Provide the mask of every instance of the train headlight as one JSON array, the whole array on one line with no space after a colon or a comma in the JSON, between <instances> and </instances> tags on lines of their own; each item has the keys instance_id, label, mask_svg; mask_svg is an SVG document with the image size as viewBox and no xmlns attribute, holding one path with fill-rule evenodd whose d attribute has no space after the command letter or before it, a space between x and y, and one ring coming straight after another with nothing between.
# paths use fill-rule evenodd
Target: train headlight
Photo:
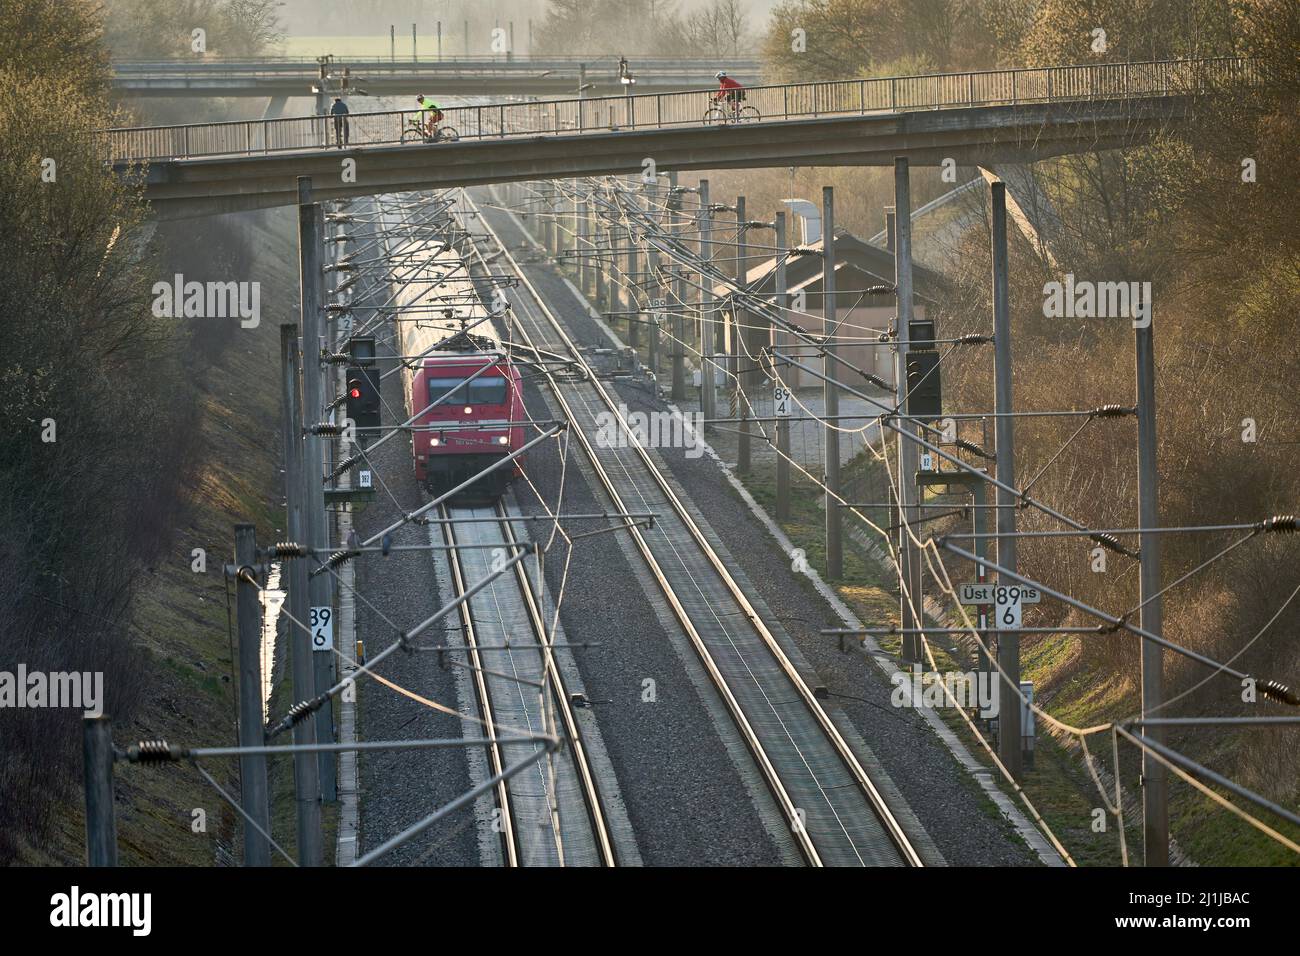
<instances>
[{"instance_id":1,"label":"train headlight","mask_svg":"<svg viewBox=\"0 0 1300 956\"><path fill-rule=\"evenodd\" d=\"M509 443L509 439L507 435L499 436L497 440L499 444L503 445L507 445Z\"/></svg>"},{"instance_id":2,"label":"train headlight","mask_svg":"<svg viewBox=\"0 0 1300 956\"><path fill-rule=\"evenodd\" d=\"M437 447L441 444L441 440L436 437L430 438L430 443L431 447Z\"/></svg>"},{"instance_id":3,"label":"train headlight","mask_svg":"<svg viewBox=\"0 0 1300 956\"><path fill-rule=\"evenodd\" d=\"M468 416L468 415L472 415L473 411L471 407L467 406L464 409L464 414Z\"/></svg>"}]
</instances>

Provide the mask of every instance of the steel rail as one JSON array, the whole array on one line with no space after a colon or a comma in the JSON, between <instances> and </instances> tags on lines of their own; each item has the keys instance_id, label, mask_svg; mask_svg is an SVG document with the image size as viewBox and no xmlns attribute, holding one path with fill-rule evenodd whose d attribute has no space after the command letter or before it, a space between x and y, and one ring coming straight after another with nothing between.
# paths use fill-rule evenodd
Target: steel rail
<instances>
[{"instance_id":1,"label":"steel rail","mask_svg":"<svg viewBox=\"0 0 1300 956\"><path fill-rule=\"evenodd\" d=\"M766 625L640 442L631 442L643 466L717 574L751 626L761 638L868 801L905 862L916 867L923 862L854 753ZM811 863L821 866L821 858L801 819L785 785L730 687L639 529L630 529L647 563L713 679L787 817L797 840ZM577 363L590 373L589 383L609 410L619 416L616 402L592 372L582 354L494 230L480 214L479 221ZM622 511L628 510L580 427L573 428L605 490ZM553 392L571 423L579 421L548 371ZM534 344L517 316L512 315L515 325L530 345ZM466 195L467 201L476 213L477 205Z\"/></svg>"},{"instance_id":2,"label":"steel rail","mask_svg":"<svg viewBox=\"0 0 1300 956\"><path fill-rule=\"evenodd\" d=\"M545 619L523 562L515 565L516 577L532 627L542 653L545 668L551 679L552 694L565 727L566 736L583 791L591 828L603 866L618 866L612 838L606 819L595 774L591 767L582 737L563 678L555 661L554 644L545 625ZM517 544L510 517L499 500L496 506L503 539L510 550L517 550Z\"/></svg>"},{"instance_id":3,"label":"steel rail","mask_svg":"<svg viewBox=\"0 0 1300 956\"><path fill-rule=\"evenodd\" d=\"M460 604L458 610L466 643L470 651L473 679L478 696L480 713L489 742L486 748L494 775L501 777L506 766L499 741L482 661L479 654L474 623L468 599ZM496 785L497 801L501 816L502 839L507 867L520 866L520 849L510 803L508 782L503 776ZM466 594L466 584L462 571L453 524L445 504L438 505L444 542L448 545L448 563L451 570L452 584L458 598Z\"/></svg>"},{"instance_id":4,"label":"steel rail","mask_svg":"<svg viewBox=\"0 0 1300 956\"><path fill-rule=\"evenodd\" d=\"M801 823L797 808L744 712L713 658L690 616L672 587L640 530L629 521L628 530L687 636L693 645L745 742L753 755L767 784L792 830L802 853L814 865L821 866L821 859ZM594 472L618 511L628 514L628 510L581 427L572 431L583 448ZM548 369L545 374L554 397L568 421L575 422L579 419ZM512 257L506 253L512 266L518 273L537 302L541 300ZM528 344L535 347L531 337L516 319L515 326ZM502 251L506 247L480 216L480 220ZM477 205L466 195L466 200L477 213ZM476 245L472 247L481 260L482 256Z\"/></svg>"}]
</instances>

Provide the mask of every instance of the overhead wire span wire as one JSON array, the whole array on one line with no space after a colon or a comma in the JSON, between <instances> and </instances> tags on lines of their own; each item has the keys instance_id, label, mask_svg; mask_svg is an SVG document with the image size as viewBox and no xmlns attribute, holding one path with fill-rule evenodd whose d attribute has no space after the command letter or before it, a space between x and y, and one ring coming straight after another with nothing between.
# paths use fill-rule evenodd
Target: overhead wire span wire
<instances>
[{"instance_id":1,"label":"overhead wire span wire","mask_svg":"<svg viewBox=\"0 0 1300 956\"><path fill-rule=\"evenodd\" d=\"M1086 734L1098 732L1105 729L1111 729L1111 725L1104 725L1099 727L1095 727L1087 729L1086 731L1079 728L1072 728L1062 722L1057 721L1048 714L1040 712L1041 714L1049 723L1053 723L1062 728L1070 732L1077 734L1080 738L1082 742L1086 753ZM939 564L940 568L943 568L942 560L939 558L937 550L932 539L928 542L929 548L925 550L927 556L926 559L928 563L931 563L932 571L933 573L933 560L938 559ZM1103 799L1105 799L1104 789L1101 785L1100 779L1098 778L1094 769L1091 764L1091 757L1090 752L1087 758L1090 764L1088 764L1090 773L1093 775L1094 781L1098 786L1102 793ZM955 592L951 585L951 581L947 579L946 568L943 571L943 576L946 581L948 586L946 590L948 593L955 601L956 597ZM1211 562L1206 562L1190 573L1195 573L1195 571L1199 570L1208 564L1215 560L1228 550L1230 550L1238 544L1242 543L1249 538L1245 538L1231 546L1215 558L1210 560ZM1107 807L1120 818L1122 828L1122 803L1117 805L1115 808L1111 809L1109 802L1107 802ZM965 613L964 608L962 608L962 614L965 619L968 626L975 635L978 641L978 633L970 622L968 618ZM807 475L815 481L817 481L815 477L807 473L807 471L800 466L799 467L801 472ZM1170 587L1174 586L1187 578L1191 575L1185 575L1177 581L1172 585ZM914 541L920 541L916 537L914 533L912 533L909 527L908 532ZM931 649L928 646L928 642L926 642L927 648L927 653L930 654L932 663L933 663L933 657ZM1032 479L1031 483L1041 477L1042 472L1040 471L1039 475L1036 475L1034 479ZM864 517L866 516L858 515L863 520L867 522L865 523L871 524L871 522ZM1091 420L1094 415L1090 413L1087 420L1084 424L1086 426L1087 422ZM1116 778L1117 790L1117 801L1119 800L1118 793L1118 774ZM690 347L689 343L683 343L689 350L694 351ZM1058 451L1057 455L1053 457L1052 462L1059 456L1060 452ZM1276 619L1277 615L1276 613L1273 619L1269 623ZM1123 834L1121 834L1121 840L1123 843ZM1034 708L1037 712L1040 709L1036 707ZM1005 679L1006 674L1002 674L1003 678ZM1125 850L1125 858L1127 857L1126 848ZM886 463L888 461L887 456L885 456ZM1281 614L1281 609L1279 609L1278 614ZM888 539L888 535L885 535L887 541ZM1212 678L1208 677L1205 679L1208 680ZM769 373L769 378L773 377ZM1292 597L1294 597L1295 592L1293 592ZM726 371L727 370L723 369L725 375ZM1073 435L1070 440L1071 442L1073 439ZM961 608L960 603L957 607ZM1049 461L1048 465L1050 466L1051 462ZM933 557L931 556L931 552L933 552ZM1300 591L1300 588L1297 588L1297 591ZM897 566L897 562L895 559L895 563ZM850 509L855 511L857 509ZM1162 590L1169 590L1166 588ZM1288 597L1288 604L1290 600ZM908 599L910 603L910 598L908 598ZM1257 635L1256 638L1257 639L1259 635ZM1069 442L1066 443L1068 446ZM1076 431L1076 436L1078 433ZM1062 451L1065 449L1063 447ZM1018 691L1018 687L1016 690ZM671 284L670 289L671 291Z\"/></svg>"},{"instance_id":2,"label":"overhead wire span wire","mask_svg":"<svg viewBox=\"0 0 1300 956\"><path fill-rule=\"evenodd\" d=\"M713 614L720 633L726 636L738 654L740 648L735 648L734 641L731 637L731 631L723 625L722 620L717 617L719 611L710 602L701 600L701 606L706 608ZM628 469L628 463L620 457L615 459L616 463L623 469L626 476L630 479L631 475ZM694 586L697 593L703 594L700 590L700 582L693 575L688 573L687 578ZM760 683L756 688L768 701L770 707L771 701L770 696L765 688ZM682 560L675 543L670 540L666 542L671 550ZM796 745L795 749L801 759L807 761L802 749ZM631 430L620 414L618 419L625 430ZM633 434L628 436L633 439L636 447L640 447ZM782 723L783 729L788 737L790 730ZM858 853L856 843L850 841L855 853ZM834 811L838 820L838 811ZM644 492L637 492L644 497ZM633 489L637 487L633 482ZM845 825L841 820L841 826Z\"/></svg>"},{"instance_id":3,"label":"overhead wire span wire","mask_svg":"<svg viewBox=\"0 0 1300 956\"><path fill-rule=\"evenodd\" d=\"M1142 736L1132 735L1118 724L1114 727L1116 733L1123 736L1185 782L1223 808L1228 810L1251 826L1295 853L1300 854L1300 845L1276 830L1216 792L1152 746L1153 742Z\"/></svg>"},{"instance_id":4,"label":"overhead wire span wire","mask_svg":"<svg viewBox=\"0 0 1300 956\"><path fill-rule=\"evenodd\" d=\"M299 867L298 862L292 858L266 830L262 828L242 806L238 801L225 791L215 779L201 766L196 762L190 761L198 772L218 793L225 800L242 816L248 826L252 826L292 867Z\"/></svg>"},{"instance_id":5,"label":"overhead wire span wire","mask_svg":"<svg viewBox=\"0 0 1300 956\"><path fill-rule=\"evenodd\" d=\"M1065 858L1069 859L1068 853L1064 853L1064 848L1060 846L1059 841L1055 838L1054 834L1051 834L1053 841L1057 844L1058 850L1062 851ZM1033 810L1032 805L1028 800L1027 795L1024 795L1022 791L1022 799L1029 805L1032 812L1037 816L1036 810ZM932 649L930 649L927 642L925 642L927 650L927 653L930 657L932 665L934 663ZM983 738L982 734L978 734L978 731L976 731L979 738L984 746L991 751L987 743ZM1093 772L1094 779L1099 785L1100 783L1099 778L1097 778L1095 772L1090 764L1089 766L1090 772ZM1044 714L1043 716L1051 722L1056 720L1049 715ZM861 518L869 524L872 523L864 517L866 516L859 515L860 519ZM909 527L908 532L915 541L916 539L914 535ZM1005 768L1000 766L1000 769L1003 771L1004 775L1007 775L1010 780L1009 775L1006 774ZM952 582L948 581L949 587L948 589L950 593L952 592L951 583ZM894 563L896 567L899 566L895 555L894 558ZM913 603L910 596L906 596L909 603ZM1086 737L1081 735L1081 740L1085 740L1085 748L1086 746ZM1058 721L1056 721L1057 724L1063 726L1068 726L1062 724ZM888 542L888 534L883 535ZM1118 811L1122 819L1122 809ZM805 472L805 475L807 472L800 466L800 470ZM1071 730L1078 731L1078 728L1070 728ZM928 553L927 555L927 561L931 560L930 559ZM887 456L884 456L887 464L888 464ZM1098 728L1093 728L1094 733ZM903 518L904 522L906 522L907 518ZM955 592L951 595L955 598ZM968 618L967 619L968 626L970 622ZM773 377L769 373L769 378ZM965 616L964 609L963 610L963 616ZM1005 678L1005 674L1002 674L1003 678ZM726 374L726 370L724 369L724 374ZM903 591L906 590L904 585ZM691 348L687 344L688 349ZM1091 416L1090 416L1088 420L1091 420ZM994 754L995 760L997 756ZM804 411L807 411L806 406ZM937 550L935 553L937 557ZM742 392L742 398L744 397ZM883 437L883 431L882 433L882 439ZM856 511L856 509L852 509L852 510ZM892 545L891 547L891 553L892 551ZM811 475L808 477L813 477ZM814 477L814 482L816 480ZM914 606L914 611L916 610ZM1035 708L1036 710L1039 708ZM1103 796L1104 798L1104 791ZM743 342L742 345L743 348ZM945 574L946 577L946 571Z\"/></svg>"}]
</instances>

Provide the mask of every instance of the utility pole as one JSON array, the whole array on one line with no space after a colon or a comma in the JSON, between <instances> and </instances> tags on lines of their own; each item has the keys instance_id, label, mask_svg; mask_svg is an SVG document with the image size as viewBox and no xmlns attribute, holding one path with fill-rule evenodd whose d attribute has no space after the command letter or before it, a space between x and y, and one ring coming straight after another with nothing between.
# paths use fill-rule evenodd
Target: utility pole
<instances>
[{"instance_id":1,"label":"utility pole","mask_svg":"<svg viewBox=\"0 0 1300 956\"><path fill-rule=\"evenodd\" d=\"M110 720L105 716L83 717L83 745L87 865L93 867L117 867L117 846L113 784L113 752Z\"/></svg>"},{"instance_id":2,"label":"utility pole","mask_svg":"<svg viewBox=\"0 0 1300 956\"><path fill-rule=\"evenodd\" d=\"M641 314L639 310L641 297L640 293L644 279L638 264L639 253L631 225L625 231L625 264L627 280L629 284L626 292L629 330L629 344L635 353L639 345L641 326ZM640 208L640 198L634 194L630 198L631 205Z\"/></svg>"},{"instance_id":3,"label":"utility pole","mask_svg":"<svg viewBox=\"0 0 1300 956\"><path fill-rule=\"evenodd\" d=\"M778 521L788 520L790 516L790 424L786 418L778 417L776 424L777 459L776 464L776 516ZM787 249L787 234L786 215L783 210L774 216L776 256L774 310L779 317L786 318L787 298L787 279L785 254ZM774 350L783 351L786 337L783 327L773 324L772 329L772 343Z\"/></svg>"},{"instance_id":4,"label":"utility pole","mask_svg":"<svg viewBox=\"0 0 1300 956\"><path fill-rule=\"evenodd\" d=\"M1013 420L1011 337L1009 308L1006 197L1006 183L999 181L990 184L992 222L992 283L995 350L995 436L997 477L1000 483L995 496L998 563L1010 572L1017 572L1017 556L1015 498L1006 488L1015 488ZM998 629L997 657L1006 686L999 689L998 746L1000 760L1014 779L1022 775L1019 633ZM910 209L899 205L897 223L899 238L910 231Z\"/></svg>"},{"instance_id":5,"label":"utility pole","mask_svg":"<svg viewBox=\"0 0 1300 956\"><path fill-rule=\"evenodd\" d=\"M599 271L597 275L597 309L602 313L608 313L613 311L612 251L614 246L613 225L606 223L600 231L604 233L598 253Z\"/></svg>"},{"instance_id":6,"label":"utility pole","mask_svg":"<svg viewBox=\"0 0 1300 956\"><path fill-rule=\"evenodd\" d=\"M551 214L551 205L552 185L550 181L543 181L540 185L540 195L538 207L538 225L540 232L539 238L545 251L549 254L554 254L554 245L552 236L553 230L553 224Z\"/></svg>"},{"instance_id":7,"label":"utility pole","mask_svg":"<svg viewBox=\"0 0 1300 956\"><path fill-rule=\"evenodd\" d=\"M283 379L283 450L285 467L286 527L288 541L303 542L304 528L302 499L303 487L303 426L298 388L299 376L299 354L296 324L281 324L281 344ZM310 615L308 568L304 559L291 559L282 563L282 579L287 581L287 607L290 617L288 625L294 701L304 701L316 696L310 634L295 622L307 623ZM322 865L322 845L319 765L314 753L300 751L294 754L298 859L300 866L309 867ZM316 728L312 720L301 720L293 726L293 737L295 746L315 746Z\"/></svg>"},{"instance_id":8,"label":"utility pole","mask_svg":"<svg viewBox=\"0 0 1300 956\"><path fill-rule=\"evenodd\" d=\"M646 314L650 321L647 327L649 339L649 362L651 373L655 378L657 391L660 365L661 332L659 323L663 321L664 309L655 307L654 300L663 301L667 294L660 279L659 268L659 252L657 247L647 241L644 256L645 285L646 293L645 298L649 300L649 310ZM657 219L656 204L659 192L658 178L653 183L647 185L644 203L646 212Z\"/></svg>"},{"instance_id":9,"label":"utility pole","mask_svg":"<svg viewBox=\"0 0 1300 956\"><path fill-rule=\"evenodd\" d=\"M265 746L265 736L262 698L261 641L263 622L256 581L256 543L254 525L238 523L235 527L235 554L239 673L239 743L245 749ZM240 757L241 805L248 818L244 823L244 866L270 866L269 823L269 800L266 757L262 754L245 753Z\"/></svg>"},{"instance_id":10,"label":"utility pole","mask_svg":"<svg viewBox=\"0 0 1300 956\"><path fill-rule=\"evenodd\" d=\"M684 363L685 359L685 324L684 311L687 292L684 272L680 265L673 264L673 292L676 303L672 310L671 381L670 399L677 403L684 401L686 396ZM681 223L678 214L681 203L681 194L678 190L678 174L675 170L669 172L669 194L667 209L669 233L674 240L678 239Z\"/></svg>"},{"instance_id":11,"label":"utility pole","mask_svg":"<svg viewBox=\"0 0 1300 956\"><path fill-rule=\"evenodd\" d=\"M590 257L592 253L591 244L589 240L588 202L585 198L578 201L578 218L577 227L578 239L577 260L578 286L584 297L589 297L591 293L589 284L590 270Z\"/></svg>"},{"instance_id":12,"label":"utility pole","mask_svg":"<svg viewBox=\"0 0 1300 956\"><path fill-rule=\"evenodd\" d=\"M1146 529L1159 528L1158 476L1152 303L1144 302L1145 313L1139 312L1139 320L1147 324L1135 329L1137 400L1139 528ZM1148 751L1142 750L1142 771L1144 826L1144 860L1146 866L1169 866L1169 845L1166 768ZM1151 634L1162 635L1161 560L1159 535L1145 531L1140 534L1140 626ZM1157 643L1143 639L1141 656L1141 710L1144 718L1163 705L1163 649ZM1143 726L1141 735L1150 737L1158 744L1164 744L1164 728Z\"/></svg>"},{"instance_id":13,"label":"utility pole","mask_svg":"<svg viewBox=\"0 0 1300 956\"><path fill-rule=\"evenodd\" d=\"M758 319L744 315L738 300L733 299L731 349L735 355L737 411L740 419L739 426L737 472L742 475L748 475L751 469L751 443L749 415L749 389L753 362L746 356L753 352L752 345L755 338L750 332L749 326ZM735 281L738 288L744 288L747 275L746 200L743 195L738 195L735 203L737 224Z\"/></svg>"},{"instance_id":14,"label":"utility pole","mask_svg":"<svg viewBox=\"0 0 1300 956\"><path fill-rule=\"evenodd\" d=\"M829 579L840 579L843 574L842 535L842 517L839 499L840 483L840 452L838 427L839 397L837 380L840 371L834 357L839 353L835 343L838 336L835 277L834 218L833 187L827 186L823 188L822 238L823 242L823 321L825 361L824 403L826 420L824 469L826 490L824 496L827 575Z\"/></svg>"},{"instance_id":15,"label":"utility pole","mask_svg":"<svg viewBox=\"0 0 1300 956\"><path fill-rule=\"evenodd\" d=\"M916 443L917 427L908 415L908 380L907 369L911 322L913 315L913 279L909 160L898 156L895 160L895 203L898 214L895 241L897 320L896 402L901 416L898 449L899 473L899 553L902 566L902 586L900 590L900 618L904 631L902 646L904 661L921 662L921 636L914 630L923 626L924 614L920 559L908 528L918 520L916 479L919 463L919 448Z\"/></svg>"},{"instance_id":16,"label":"utility pole","mask_svg":"<svg viewBox=\"0 0 1300 956\"><path fill-rule=\"evenodd\" d=\"M436 31L437 35L437 58L440 62L442 59L442 24L440 20L437 23Z\"/></svg>"},{"instance_id":17,"label":"utility pole","mask_svg":"<svg viewBox=\"0 0 1300 956\"><path fill-rule=\"evenodd\" d=\"M321 369L323 299L322 288L322 256L323 214L319 205L314 202L310 177L297 177L300 256L300 327L302 342L302 416L307 427L319 421L325 407L324 378ZM304 437L303 477L306 539L322 563L329 552L329 530L324 498L324 441L309 432ZM335 755L331 752L319 752L318 759L322 798L328 803L335 799ZM312 652L316 694L321 693L333 684L332 651ZM322 574L310 578L309 589L311 608L332 608L332 586L328 575ZM317 741L321 743L333 743L333 701L326 701L315 715Z\"/></svg>"},{"instance_id":18,"label":"utility pole","mask_svg":"<svg viewBox=\"0 0 1300 956\"><path fill-rule=\"evenodd\" d=\"M716 397L713 366L714 354L712 279L702 272L700 286L699 348L701 359L701 379L700 402L702 414L707 421L716 417ZM712 245L711 212L709 194L709 180L700 179L698 189L700 206L699 237L700 259L707 263L713 260Z\"/></svg>"}]
</instances>

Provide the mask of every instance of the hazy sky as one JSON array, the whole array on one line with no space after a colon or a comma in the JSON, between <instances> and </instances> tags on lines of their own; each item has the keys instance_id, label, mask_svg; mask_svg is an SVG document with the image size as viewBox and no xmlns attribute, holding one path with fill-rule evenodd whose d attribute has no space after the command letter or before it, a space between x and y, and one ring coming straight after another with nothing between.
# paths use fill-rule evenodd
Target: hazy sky
<instances>
[{"instance_id":1,"label":"hazy sky","mask_svg":"<svg viewBox=\"0 0 1300 956\"><path fill-rule=\"evenodd\" d=\"M285 0L283 18L289 34L301 36L331 35L358 31L361 22L369 35L385 34L390 23L405 31L411 22L421 22L421 27L440 18L449 21L462 15L465 0ZM544 18L547 5L546 0L474 0L473 7L482 14L522 23L531 17L536 24ZM744 0L756 24L763 22L777 0ZM678 0L677 8L684 12L706 4L710 0Z\"/></svg>"}]
</instances>

